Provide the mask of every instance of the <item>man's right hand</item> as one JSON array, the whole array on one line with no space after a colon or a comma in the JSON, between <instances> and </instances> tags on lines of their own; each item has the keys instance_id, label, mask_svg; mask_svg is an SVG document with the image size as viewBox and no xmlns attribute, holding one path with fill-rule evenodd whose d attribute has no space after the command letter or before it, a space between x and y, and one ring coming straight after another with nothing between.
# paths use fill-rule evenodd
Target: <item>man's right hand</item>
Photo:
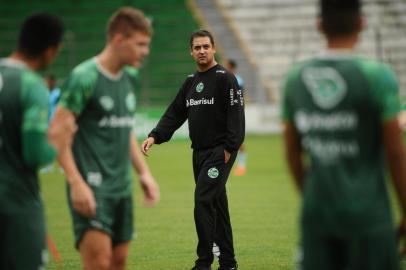
<instances>
[{"instance_id":1,"label":"man's right hand","mask_svg":"<svg viewBox=\"0 0 406 270\"><path fill-rule=\"evenodd\" d=\"M149 150L152 146L154 144L155 140L153 137L148 137L142 144L141 148L141 152L146 156L148 156L148 154L147 154Z\"/></svg>"},{"instance_id":2,"label":"man's right hand","mask_svg":"<svg viewBox=\"0 0 406 270\"><path fill-rule=\"evenodd\" d=\"M92 191L90 187L82 180L79 180L70 185L71 189L70 194L72 202L73 208L80 214L87 217L92 217L96 215L96 203L93 192Z\"/></svg>"}]
</instances>

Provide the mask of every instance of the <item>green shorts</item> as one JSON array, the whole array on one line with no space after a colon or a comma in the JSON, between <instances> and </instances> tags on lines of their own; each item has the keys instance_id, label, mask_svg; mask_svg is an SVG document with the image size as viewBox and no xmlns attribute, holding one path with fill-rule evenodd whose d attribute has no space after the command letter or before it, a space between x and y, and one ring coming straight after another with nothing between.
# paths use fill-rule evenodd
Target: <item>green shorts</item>
<instances>
[{"instance_id":1,"label":"green shorts","mask_svg":"<svg viewBox=\"0 0 406 270\"><path fill-rule=\"evenodd\" d=\"M44 270L47 261L48 255L46 248L45 227L44 214L42 209L36 209L20 213L0 213L0 269L5 270Z\"/></svg>"},{"instance_id":2,"label":"green shorts","mask_svg":"<svg viewBox=\"0 0 406 270\"><path fill-rule=\"evenodd\" d=\"M73 209L70 196L68 196L69 207L72 216L76 248L78 248L85 232L92 229L102 231L110 235L113 245L117 245L131 240L133 236L133 205L132 196L112 198L102 197L96 197L96 202L97 206L96 211L96 216L92 218L85 217L79 214Z\"/></svg>"},{"instance_id":3,"label":"green shorts","mask_svg":"<svg viewBox=\"0 0 406 270\"><path fill-rule=\"evenodd\" d=\"M304 270L340 270L344 269L353 270L363 269L386 270L400 270L400 258L397 247L394 229L389 228L385 229L381 228L378 230L370 231L370 232L349 237L337 236L325 234L308 229L303 229L302 236L302 244L301 269Z\"/></svg>"}]
</instances>

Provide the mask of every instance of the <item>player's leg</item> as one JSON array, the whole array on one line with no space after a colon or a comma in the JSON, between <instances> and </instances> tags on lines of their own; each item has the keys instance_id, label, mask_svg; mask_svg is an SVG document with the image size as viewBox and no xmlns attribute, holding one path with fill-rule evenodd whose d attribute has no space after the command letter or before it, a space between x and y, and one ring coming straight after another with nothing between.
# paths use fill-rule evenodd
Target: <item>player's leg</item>
<instances>
[{"instance_id":1,"label":"player's leg","mask_svg":"<svg viewBox=\"0 0 406 270\"><path fill-rule=\"evenodd\" d=\"M112 260L112 264L110 270L124 270L126 265L127 260L129 253L130 241L126 241L128 242L121 243L113 247Z\"/></svg>"},{"instance_id":2,"label":"player's leg","mask_svg":"<svg viewBox=\"0 0 406 270\"><path fill-rule=\"evenodd\" d=\"M16 213L0 214L0 269L5 270L45 270L46 265L48 258L46 247L44 218L42 209L35 209L24 213Z\"/></svg>"},{"instance_id":3,"label":"player's leg","mask_svg":"<svg viewBox=\"0 0 406 270\"><path fill-rule=\"evenodd\" d=\"M133 204L132 195L126 197L118 199L116 204L115 211L115 220L113 226L113 253L111 270L121 270L125 269L126 264L129 253L130 241L132 239L134 230L133 225Z\"/></svg>"},{"instance_id":4,"label":"player's leg","mask_svg":"<svg viewBox=\"0 0 406 270\"><path fill-rule=\"evenodd\" d=\"M112 243L110 235L103 231L92 229L88 229L84 234L79 244L79 249L82 261L83 267L86 270L109 270L112 262Z\"/></svg>"},{"instance_id":5,"label":"player's leg","mask_svg":"<svg viewBox=\"0 0 406 270\"><path fill-rule=\"evenodd\" d=\"M368 234L361 235L349 242L349 269L363 269L386 270L400 270L400 259L396 244L395 233L393 229L389 226L386 228L381 228L377 230L366 233Z\"/></svg>"},{"instance_id":6,"label":"player's leg","mask_svg":"<svg viewBox=\"0 0 406 270\"><path fill-rule=\"evenodd\" d=\"M95 198L97 207L95 216L91 218L84 217L76 212L73 207L70 197L68 195L68 203L72 217L75 239L75 245L78 249L81 255L84 269L88 270L99 269L103 270L105 269L109 269L111 265L112 255L112 245L113 245L111 237L113 233L112 229L115 215L114 213L115 207L115 199L96 196ZM69 195L69 190L67 190L67 191Z\"/></svg>"},{"instance_id":7,"label":"player's leg","mask_svg":"<svg viewBox=\"0 0 406 270\"><path fill-rule=\"evenodd\" d=\"M316 230L318 228L309 228L302 229L302 261L300 262L301 270L341 270L346 269L345 266L348 259L346 249L345 241L331 236Z\"/></svg>"}]
</instances>

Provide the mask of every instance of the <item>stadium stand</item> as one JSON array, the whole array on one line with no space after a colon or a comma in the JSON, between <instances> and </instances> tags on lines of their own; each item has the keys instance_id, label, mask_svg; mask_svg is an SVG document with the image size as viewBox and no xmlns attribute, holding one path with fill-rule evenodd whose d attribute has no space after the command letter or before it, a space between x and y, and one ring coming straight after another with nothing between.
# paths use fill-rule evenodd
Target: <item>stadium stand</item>
<instances>
[{"instance_id":1,"label":"stadium stand","mask_svg":"<svg viewBox=\"0 0 406 270\"><path fill-rule=\"evenodd\" d=\"M192 8L197 14L201 15L201 24L212 32L216 40L217 52L217 60L221 61L219 54L226 59L231 59L235 60L238 66L236 71L244 80L244 88L245 100L249 103L266 103L268 99L260 81L257 67L246 51L247 47L243 47L238 35L237 36L233 25L230 20L219 6L212 0L191 0Z\"/></svg>"},{"instance_id":2,"label":"stadium stand","mask_svg":"<svg viewBox=\"0 0 406 270\"><path fill-rule=\"evenodd\" d=\"M184 0L164 0L160 1L138 0L59 0L47 1L35 0L31 1L19 0L12 1L1 1L0 16L0 57L5 57L13 50L19 25L26 16L37 11L45 11L60 15L67 27L67 32L59 59L49 68L61 81L65 78L70 69L82 61L98 53L103 48L105 37L105 25L110 15L120 6L133 6L141 9L152 20L154 28L154 35L151 47L151 53L145 64L145 68L141 69L142 77L142 87L138 97L141 104L147 106L154 106L165 105L171 100L185 78L190 73L196 69L188 51L188 41L190 33L199 28Z\"/></svg>"},{"instance_id":3,"label":"stadium stand","mask_svg":"<svg viewBox=\"0 0 406 270\"><path fill-rule=\"evenodd\" d=\"M271 80L274 89L280 90L283 76L291 64L299 60L313 55L319 52L323 45L321 37L315 30L315 19L317 15L316 0L215 0L224 8L237 26L239 33L244 41L250 48L257 63L262 80ZM364 0L364 12L368 18L366 31L363 33L358 51L360 55L366 56L385 61L393 66L400 82L402 96L406 99L406 2L402 0Z\"/></svg>"}]
</instances>

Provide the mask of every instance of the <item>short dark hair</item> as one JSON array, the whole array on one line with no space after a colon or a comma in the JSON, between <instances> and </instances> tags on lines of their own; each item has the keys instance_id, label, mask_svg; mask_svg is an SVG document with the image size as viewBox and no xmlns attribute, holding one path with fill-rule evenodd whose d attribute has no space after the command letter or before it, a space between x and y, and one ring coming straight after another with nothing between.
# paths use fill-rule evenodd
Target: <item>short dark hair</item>
<instances>
[{"instance_id":1,"label":"short dark hair","mask_svg":"<svg viewBox=\"0 0 406 270\"><path fill-rule=\"evenodd\" d=\"M209 31L205 30L197 30L191 34L189 44L191 49L193 45L193 40L198 37L209 37L211 45L214 46L214 40L213 36Z\"/></svg>"},{"instance_id":2,"label":"short dark hair","mask_svg":"<svg viewBox=\"0 0 406 270\"><path fill-rule=\"evenodd\" d=\"M56 47L61 43L64 30L64 25L57 17L47 13L35 13L27 18L23 23L20 30L17 47L18 51L30 57L34 58L39 56L47 49L51 47Z\"/></svg>"},{"instance_id":3,"label":"short dark hair","mask_svg":"<svg viewBox=\"0 0 406 270\"><path fill-rule=\"evenodd\" d=\"M361 0L320 0L320 17L322 21L323 29L327 37L344 36L350 35L354 33L358 29L359 25L359 21L361 14Z\"/></svg>"},{"instance_id":4,"label":"short dark hair","mask_svg":"<svg viewBox=\"0 0 406 270\"><path fill-rule=\"evenodd\" d=\"M119 33L125 36L129 36L133 31L138 31L146 34L151 36L153 32L150 20L147 19L142 11L131 7L122 7L113 14L110 18L107 27L107 36L110 40L115 34Z\"/></svg>"}]
</instances>

